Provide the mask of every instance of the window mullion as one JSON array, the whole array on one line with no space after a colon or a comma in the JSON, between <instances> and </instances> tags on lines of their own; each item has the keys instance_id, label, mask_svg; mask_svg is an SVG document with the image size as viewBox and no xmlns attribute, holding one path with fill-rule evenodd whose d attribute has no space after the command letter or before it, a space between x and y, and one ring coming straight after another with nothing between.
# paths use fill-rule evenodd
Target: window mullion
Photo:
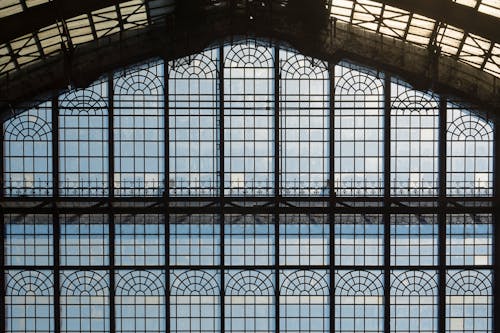
<instances>
[{"instance_id":1,"label":"window mullion","mask_svg":"<svg viewBox=\"0 0 500 333\"><path fill-rule=\"evenodd\" d=\"M384 92L384 177L384 207L383 211L384 233L384 332L390 332L391 326L390 300L391 290L391 271L390 267L391 263L391 246L390 221L391 217L389 211L391 204L391 128L391 79L390 75L386 73L385 77Z\"/></svg>"},{"instance_id":2,"label":"window mullion","mask_svg":"<svg viewBox=\"0 0 500 333\"><path fill-rule=\"evenodd\" d=\"M438 166L439 174L439 194L438 205L439 209L438 216L438 277L438 332L446 332L446 215L445 211L446 207L446 198L447 160L447 102L445 97L440 98L439 111L439 154Z\"/></svg>"}]
</instances>

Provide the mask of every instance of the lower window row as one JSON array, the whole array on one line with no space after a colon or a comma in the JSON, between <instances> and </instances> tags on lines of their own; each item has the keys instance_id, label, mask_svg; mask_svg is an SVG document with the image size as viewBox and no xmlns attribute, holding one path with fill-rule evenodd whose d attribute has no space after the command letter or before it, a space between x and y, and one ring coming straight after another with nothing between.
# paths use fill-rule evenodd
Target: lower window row
<instances>
[{"instance_id":1,"label":"lower window row","mask_svg":"<svg viewBox=\"0 0 500 333\"><path fill-rule=\"evenodd\" d=\"M332 324L338 332L362 331L367 332L380 332L384 330L384 316L389 316L392 332L436 332L438 322L438 272L434 270L393 270L390 274L390 295L384 296L384 272L379 270L336 270L331 277L329 270L195 270L172 270L167 274L161 270L117 270L112 274L106 270L78 271L60 271L56 277L53 271L39 270L8 270L6 274L6 332L54 332L56 317L63 332L109 332L112 324L117 332L164 332L168 326L174 332L250 332L286 331L291 332L328 332ZM491 270L447 270L446 275L446 332L492 332L492 312L493 302ZM55 297L54 284L58 280L59 297ZM389 313L385 313L385 299L390 301Z\"/></svg>"}]
</instances>

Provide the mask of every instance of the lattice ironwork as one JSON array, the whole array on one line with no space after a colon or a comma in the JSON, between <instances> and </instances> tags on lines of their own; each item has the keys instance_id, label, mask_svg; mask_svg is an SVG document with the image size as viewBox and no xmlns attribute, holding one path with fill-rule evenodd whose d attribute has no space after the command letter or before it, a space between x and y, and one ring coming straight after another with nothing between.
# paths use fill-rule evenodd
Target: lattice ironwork
<instances>
[{"instance_id":1,"label":"lattice ironwork","mask_svg":"<svg viewBox=\"0 0 500 333\"><path fill-rule=\"evenodd\" d=\"M71 90L35 108L17 114L3 122L2 260L4 304L0 304L6 332L70 331L115 332L160 332L281 331L302 332L494 331L495 268L498 209L496 190L494 122L476 108L434 93L417 91L389 74L346 62L330 63L307 57L282 44L254 40L222 44L174 61L154 60L107 75L84 89Z\"/></svg>"}]
</instances>

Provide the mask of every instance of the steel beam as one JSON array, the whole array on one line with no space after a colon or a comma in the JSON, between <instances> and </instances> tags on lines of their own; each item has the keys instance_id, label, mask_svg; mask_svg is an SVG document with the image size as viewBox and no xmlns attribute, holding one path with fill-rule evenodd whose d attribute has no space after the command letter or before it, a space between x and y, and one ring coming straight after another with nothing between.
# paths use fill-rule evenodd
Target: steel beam
<instances>
[{"instance_id":1,"label":"steel beam","mask_svg":"<svg viewBox=\"0 0 500 333\"><path fill-rule=\"evenodd\" d=\"M438 332L442 333L446 332L446 252L446 226L447 216L445 212L446 202L447 163L447 102L444 96L440 99L439 106L439 131L438 136L439 148L438 167L439 175L438 179L439 183L439 188L438 192L439 198L439 211L437 216L438 220L438 264L439 268L438 273Z\"/></svg>"},{"instance_id":2,"label":"steel beam","mask_svg":"<svg viewBox=\"0 0 500 333\"><path fill-rule=\"evenodd\" d=\"M165 263L164 268L166 276L165 280L165 289L170 291L170 275L169 271L170 263L170 232L169 223L170 217L169 213L170 193L170 124L169 120L170 115L169 100L169 65L167 60L164 60L164 76L165 80L164 85L164 161L164 192L163 196L165 200L164 211L164 223L165 237L164 241L165 245L164 249L165 257ZM165 296L165 327L166 333L171 332L170 319L170 305L168 291Z\"/></svg>"},{"instance_id":3,"label":"steel beam","mask_svg":"<svg viewBox=\"0 0 500 333\"><path fill-rule=\"evenodd\" d=\"M391 76L387 73L384 77L384 176L384 207L382 217L383 215L384 231L384 241L383 245L384 253L384 266L383 270L384 278L384 332L391 332L391 308L390 304L391 284L391 242L390 227L391 213L389 210L391 207L391 127Z\"/></svg>"},{"instance_id":4,"label":"steel beam","mask_svg":"<svg viewBox=\"0 0 500 333\"><path fill-rule=\"evenodd\" d=\"M108 219L109 237L108 251L109 253L109 263L110 267L109 272L109 306L110 314L109 329L110 333L116 332L115 299L115 271L114 267L115 257L115 228L113 206L114 190L115 192L114 183L114 102L114 78L112 74L108 74L108 154L108 198L110 202L109 207L104 207L103 214L107 214Z\"/></svg>"},{"instance_id":5,"label":"steel beam","mask_svg":"<svg viewBox=\"0 0 500 333\"><path fill-rule=\"evenodd\" d=\"M328 80L329 88L329 130L329 161L328 159L329 167L328 175L329 179L328 185L329 187L329 201L330 211L328 216L330 233L329 243L330 277L329 296L330 298L329 317L330 332L335 333L335 287L334 289L335 281L335 215L333 212L336 204L335 199L335 183L334 179L335 173L335 144L334 146L335 138L334 132L335 126L335 64L330 62L328 66L328 70L329 76Z\"/></svg>"},{"instance_id":6,"label":"steel beam","mask_svg":"<svg viewBox=\"0 0 500 333\"><path fill-rule=\"evenodd\" d=\"M53 242L52 241L53 251L53 284L54 318L54 332L57 333L61 332L61 326L60 287L60 257L59 253L60 245L60 215L54 202L52 205L52 214ZM52 112L51 116L52 124L52 170L53 186L52 191L55 198L59 197L59 180L60 176L59 169L59 102L57 97L52 99Z\"/></svg>"},{"instance_id":7,"label":"steel beam","mask_svg":"<svg viewBox=\"0 0 500 333\"><path fill-rule=\"evenodd\" d=\"M169 209L170 214L216 214L220 213L227 214L240 214L244 215L253 214L308 214L319 215L332 213L337 214L437 214L441 212L448 214L492 214L496 208L490 207L473 206L469 207L446 207L444 210L437 207L393 207L384 207L362 206L347 207L337 205L333 207L325 206L318 207L312 206L289 207L259 206L239 207L227 206L222 209L219 207L194 207L170 206ZM115 214L163 214L165 208L161 206L151 207L144 206L140 207L135 206L127 207L100 207L96 208L82 207L62 207L56 209L62 214L88 214L90 209L93 214L105 214L111 211ZM4 214L52 214L54 209L50 207L9 207L3 209Z\"/></svg>"},{"instance_id":8,"label":"steel beam","mask_svg":"<svg viewBox=\"0 0 500 333\"><path fill-rule=\"evenodd\" d=\"M213 213L218 213L220 226L219 234L220 238L220 265L225 266L225 231L224 229L225 223L224 219L225 215L225 188L224 184L225 172L225 151L224 128L225 107L224 84L224 47L222 44L219 48L218 78L219 100L219 165L219 197L220 203L218 208ZM221 293L220 298L220 324L221 332L225 332L225 274L224 267L219 270L221 275L220 286Z\"/></svg>"},{"instance_id":9,"label":"steel beam","mask_svg":"<svg viewBox=\"0 0 500 333\"><path fill-rule=\"evenodd\" d=\"M493 186L493 193L495 200L495 209L493 217L493 245L492 243L493 265L494 269L493 274L493 324L492 331L496 332L500 330L500 316L498 315L500 312L500 299L499 301L500 293L500 125L498 121L494 125L494 167L493 171L494 175Z\"/></svg>"},{"instance_id":10,"label":"steel beam","mask_svg":"<svg viewBox=\"0 0 500 333\"><path fill-rule=\"evenodd\" d=\"M123 270L162 270L165 265L111 265L106 265L61 265L60 270L87 271L109 271L111 268ZM243 270L272 270L275 265L171 265L169 269L188 270L220 270L224 269ZM330 265L311 265L306 264L302 265L279 265L279 270L328 270ZM393 265L389 267L392 270L438 270L438 265ZM53 269L53 265L5 265L6 270L49 270ZM382 265L337 265L338 268L344 270L377 270L382 271L386 267ZM451 265L447 267L451 270L491 270L493 265Z\"/></svg>"},{"instance_id":11,"label":"steel beam","mask_svg":"<svg viewBox=\"0 0 500 333\"><path fill-rule=\"evenodd\" d=\"M281 157L280 146L280 84L281 80L280 75L280 48L276 46L274 48L274 76L273 80L274 90L274 142L274 194L275 198L278 199L281 195L280 191L281 187L280 184L281 166L280 161ZM273 215L274 225L274 266L275 301L275 332L280 332L280 281L279 276L280 272L279 265L280 252L279 235L279 221L280 217L278 213ZM276 200L275 206L279 205L279 200Z\"/></svg>"}]
</instances>

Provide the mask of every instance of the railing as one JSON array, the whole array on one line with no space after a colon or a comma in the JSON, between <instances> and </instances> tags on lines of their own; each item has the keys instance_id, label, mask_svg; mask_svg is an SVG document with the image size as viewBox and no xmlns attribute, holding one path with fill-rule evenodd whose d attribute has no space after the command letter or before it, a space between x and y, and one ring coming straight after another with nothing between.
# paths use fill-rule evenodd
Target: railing
<instances>
[{"instance_id":1,"label":"railing","mask_svg":"<svg viewBox=\"0 0 500 333\"><path fill-rule=\"evenodd\" d=\"M153 197L165 196L164 181L145 181L137 180L135 181L114 181L115 196L122 197L140 196ZM169 196L215 197L219 195L219 181L170 181L169 188ZM60 196L77 197L104 197L109 195L109 185L107 181L60 181ZM381 197L384 193L383 182L349 181L334 181L334 196L347 197L363 196L370 197ZM52 181L8 181L5 185L5 197L48 197L53 196ZM224 196L260 196L269 197L274 196L274 183L267 181L240 181L236 182L225 181ZM287 181L280 183L280 195L292 197L296 196L311 197L319 197L330 196L328 182ZM430 197L438 195L438 182L410 181L391 181L391 196L426 196ZM475 182L447 182L447 196L454 197L464 196L469 197L488 197L493 195L492 182L484 182L479 185Z\"/></svg>"}]
</instances>

